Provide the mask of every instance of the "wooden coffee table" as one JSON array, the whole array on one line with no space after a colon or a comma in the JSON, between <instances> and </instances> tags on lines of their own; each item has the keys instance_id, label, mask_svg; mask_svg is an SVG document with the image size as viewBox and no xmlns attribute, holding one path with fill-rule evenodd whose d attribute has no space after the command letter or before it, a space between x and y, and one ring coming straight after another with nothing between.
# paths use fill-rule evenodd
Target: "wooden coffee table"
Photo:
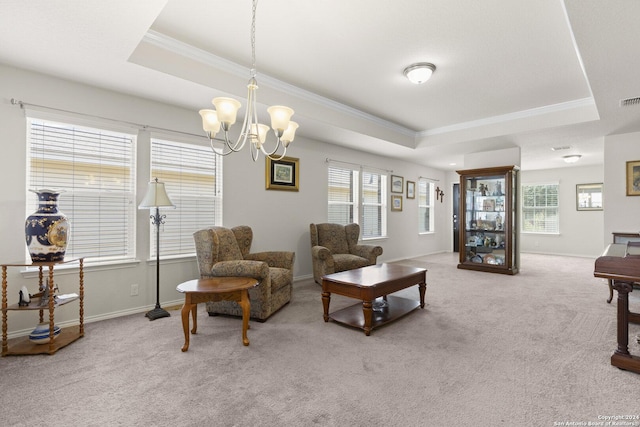
<instances>
[{"instance_id":1,"label":"wooden coffee table","mask_svg":"<svg viewBox=\"0 0 640 427\"><path fill-rule=\"evenodd\" d=\"M185 338L185 342L182 348L183 353L187 351L189 346L189 312L191 312L193 323L192 334L196 334L197 328L197 304L209 301L234 301L238 302L242 309L242 339L245 346L249 346L249 341L247 335L247 329L249 328L250 304L248 290L258 284L257 280L249 277L215 277L211 278L204 278L191 280L177 285L177 291L185 294L185 302L181 312L183 329Z\"/></svg>"},{"instance_id":2,"label":"wooden coffee table","mask_svg":"<svg viewBox=\"0 0 640 427\"><path fill-rule=\"evenodd\" d=\"M324 312L324 321L328 322L330 318L335 321L362 329L368 337L372 329L392 321L412 311L418 307L424 308L424 302L426 287L426 269L393 264L382 264L370 266L323 276L322 281L322 297ZM358 299L362 302L329 314L329 309L331 293ZM417 284L419 287L420 301L387 295ZM386 307L373 311L373 301L379 297L383 297L387 303Z\"/></svg>"}]
</instances>

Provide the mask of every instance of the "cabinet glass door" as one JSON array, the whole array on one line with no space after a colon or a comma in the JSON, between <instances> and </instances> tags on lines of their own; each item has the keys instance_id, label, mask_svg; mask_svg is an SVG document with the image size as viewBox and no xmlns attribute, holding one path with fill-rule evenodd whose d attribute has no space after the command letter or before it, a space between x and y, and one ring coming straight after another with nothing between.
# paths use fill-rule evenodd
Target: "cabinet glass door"
<instances>
[{"instance_id":1,"label":"cabinet glass door","mask_svg":"<svg viewBox=\"0 0 640 427\"><path fill-rule=\"evenodd\" d=\"M487 176L467 179L466 204L466 228L467 240L465 245L466 259L471 262L492 265L505 265L505 247L506 243L505 234L505 181L504 176Z\"/></svg>"}]
</instances>

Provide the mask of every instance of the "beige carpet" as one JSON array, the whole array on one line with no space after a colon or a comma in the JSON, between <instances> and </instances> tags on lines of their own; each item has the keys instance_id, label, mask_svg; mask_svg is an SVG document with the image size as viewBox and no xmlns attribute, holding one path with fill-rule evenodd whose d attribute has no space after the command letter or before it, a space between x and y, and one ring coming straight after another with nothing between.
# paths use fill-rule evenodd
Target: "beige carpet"
<instances>
[{"instance_id":1,"label":"beige carpet","mask_svg":"<svg viewBox=\"0 0 640 427\"><path fill-rule=\"evenodd\" d=\"M0 424L7 426L364 426L553 426L563 423L597 422L608 416L640 415L640 375L611 367L609 358L616 346L615 303L607 304L607 285L593 276L593 260L522 254L522 272L515 277L456 269L456 254L445 253L401 262L428 268L427 305L396 322L374 330L368 338L360 331L322 320L321 288L310 279L295 284L293 301L265 323L251 322L249 347L242 346L239 319L208 316L200 305L198 334L192 337L189 352L180 352L183 340L179 311L172 311L172 317L150 321L140 314L86 325L86 337L50 356L8 357L0 359ZM631 353L640 354L640 347L635 341L640 325L631 326ZM354 301L334 295L331 310L350 305ZM632 293L632 305L640 312L640 290ZM418 299L417 286L400 293Z\"/></svg>"}]
</instances>

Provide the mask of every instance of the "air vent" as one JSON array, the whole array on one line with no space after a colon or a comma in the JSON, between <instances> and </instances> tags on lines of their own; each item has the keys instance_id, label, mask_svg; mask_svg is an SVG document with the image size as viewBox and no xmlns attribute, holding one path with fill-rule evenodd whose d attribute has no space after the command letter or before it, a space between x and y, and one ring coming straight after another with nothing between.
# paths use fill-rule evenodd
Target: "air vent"
<instances>
[{"instance_id":1,"label":"air vent","mask_svg":"<svg viewBox=\"0 0 640 427\"><path fill-rule=\"evenodd\" d=\"M560 146L556 147L552 147L551 150L554 151L558 151L567 150L573 148L570 146Z\"/></svg>"},{"instance_id":2,"label":"air vent","mask_svg":"<svg viewBox=\"0 0 640 427\"><path fill-rule=\"evenodd\" d=\"M635 105L639 105L640 103L640 97L633 97L635 98L630 98L624 99L620 101L620 107L623 107Z\"/></svg>"}]
</instances>

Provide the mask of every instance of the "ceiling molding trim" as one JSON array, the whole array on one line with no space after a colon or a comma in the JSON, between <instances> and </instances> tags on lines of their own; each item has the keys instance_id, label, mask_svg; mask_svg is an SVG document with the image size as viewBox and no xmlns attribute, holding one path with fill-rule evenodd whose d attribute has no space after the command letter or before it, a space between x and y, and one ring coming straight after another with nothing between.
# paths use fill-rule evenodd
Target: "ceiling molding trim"
<instances>
[{"instance_id":1,"label":"ceiling molding trim","mask_svg":"<svg viewBox=\"0 0 640 427\"><path fill-rule=\"evenodd\" d=\"M566 24L571 38L572 44L584 78L592 98L593 98L593 91L585 68L583 59L574 34L569 15L567 8L566 2L562 1L561 4Z\"/></svg>"},{"instance_id":2,"label":"ceiling molding trim","mask_svg":"<svg viewBox=\"0 0 640 427\"><path fill-rule=\"evenodd\" d=\"M267 86L335 111L355 118L372 122L382 127L406 136L416 137L417 132L408 128L322 96L261 73L258 79ZM150 29L144 36L142 41L182 56L221 70L240 78L248 77L248 68L168 36Z\"/></svg>"},{"instance_id":3,"label":"ceiling molding trim","mask_svg":"<svg viewBox=\"0 0 640 427\"><path fill-rule=\"evenodd\" d=\"M511 121L525 119L579 108L596 107L593 97L588 97L581 99L540 107L481 119L428 130L424 131L418 132L418 137L420 138L454 132L503 123Z\"/></svg>"}]
</instances>

